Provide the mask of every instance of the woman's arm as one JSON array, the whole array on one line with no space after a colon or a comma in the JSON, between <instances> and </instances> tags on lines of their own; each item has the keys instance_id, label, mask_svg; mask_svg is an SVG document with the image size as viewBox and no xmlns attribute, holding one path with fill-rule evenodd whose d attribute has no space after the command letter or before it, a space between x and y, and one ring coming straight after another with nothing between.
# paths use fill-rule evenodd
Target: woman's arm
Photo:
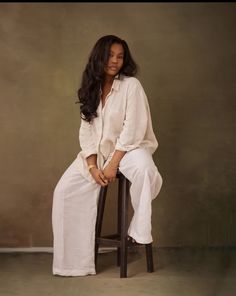
<instances>
[{"instance_id":1,"label":"woman's arm","mask_svg":"<svg viewBox=\"0 0 236 296\"><path fill-rule=\"evenodd\" d=\"M97 151L96 146L93 140L94 139L91 128L91 124L82 119L81 118L81 123L80 127L79 136L80 145L82 150L83 155L86 159L89 171L96 183L102 186L107 186L108 182L102 171L97 168Z\"/></svg>"},{"instance_id":2,"label":"woman's arm","mask_svg":"<svg viewBox=\"0 0 236 296\"><path fill-rule=\"evenodd\" d=\"M115 150L125 151L129 151L139 147L145 136L147 130L149 114L148 103L146 95L140 82L136 78L132 83L129 88L127 94L127 99L125 119L123 124L123 128L118 138L115 146Z\"/></svg>"},{"instance_id":3,"label":"woman's arm","mask_svg":"<svg viewBox=\"0 0 236 296\"><path fill-rule=\"evenodd\" d=\"M90 155L97 154L97 151L96 146L93 140L94 138L92 131L92 127L90 123L82 119L81 120L81 121L79 133L79 140L82 151L85 158L89 157Z\"/></svg>"},{"instance_id":4,"label":"woman's arm","mask_svg":"<svg viewBox=\"0 0 236 296\"><path fill-rule=\"evenodd\" d=\"M119 164L121 160L125 154L127 152L123 151L115 150L115 151L111 160L108 164L104 169L103 171L104 175L109 182L115 181L117 171Z\"/></svg>"},{"instance_id":5,"label":"woman's arm","mask_svg":"<svg viewBox=\"0 0 236 296\"><path fill-rule=\"evenodd\" d=\"M105 176L103 172L97 168L97 154L93 154L86 158L86 159L89 171L93 178L96 182L98 184L102 186L106 186L108 183L108 181Z\"/></svg>"},{"instance_id":6,"label":"woman's arm","mask_svg":"<svg viewBox=\"0 0 236 296\"><path fill-rule=\"evenodd\" d=\"M127 93L127 101L125 118L122 130L117 140L115 147L115 151L111 160L108 164L104 169L103 172L108 181L114 181L119 164L126 152L134 149L139 147L145 136L147 130L148 122L148 103L146 95L141 84L138 80L134 80L132 85Z\"/></svg>"}]
</instances>

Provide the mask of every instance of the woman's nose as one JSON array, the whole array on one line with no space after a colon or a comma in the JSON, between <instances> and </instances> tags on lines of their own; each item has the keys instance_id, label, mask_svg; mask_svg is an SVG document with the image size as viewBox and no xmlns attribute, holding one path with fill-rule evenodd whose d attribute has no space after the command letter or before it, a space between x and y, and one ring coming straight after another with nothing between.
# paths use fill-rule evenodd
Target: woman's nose
<instances>
[{"instance_id":1,"label":"woman's nose","mask_svg":"<svg viewBox=\"0 0 236 296\"><path fill-rule=\"evenodd\" d=\"M117 63L118 60L117 57L112 57L111 60L112 63Z\"/></svg>"}]
</instances>

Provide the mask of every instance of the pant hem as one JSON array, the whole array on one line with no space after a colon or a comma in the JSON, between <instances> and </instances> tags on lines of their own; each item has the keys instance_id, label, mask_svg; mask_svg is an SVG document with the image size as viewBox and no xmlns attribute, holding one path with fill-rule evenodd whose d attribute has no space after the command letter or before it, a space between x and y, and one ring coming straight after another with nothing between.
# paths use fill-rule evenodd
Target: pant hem
<instances>
[{"instance_id":1,"label":"pant hem","mask_svg":"<svg viewBox=\"0 0 236 296\"><path fill-rule=\"evenodd\" d=\"M63 270L55 268L53 268L53 275L68 276L83 276L92 275L96 275L96 271L91 269L92 270Z\"/></svg>"},{"instance_id":2,"label":"pant hem","mask_svg":"<svg viewBox=\"0 0 236 296\"><path fill-rule=\"evenodd\" d=\"M141 237L138 237L138 236L134 234L134 236L132 233L128 233L129 236L134 239L137 243L142 244L149 244L153 242L153 239L152 238L148 239L145 239Z\"/></svg>"}]
</instances>

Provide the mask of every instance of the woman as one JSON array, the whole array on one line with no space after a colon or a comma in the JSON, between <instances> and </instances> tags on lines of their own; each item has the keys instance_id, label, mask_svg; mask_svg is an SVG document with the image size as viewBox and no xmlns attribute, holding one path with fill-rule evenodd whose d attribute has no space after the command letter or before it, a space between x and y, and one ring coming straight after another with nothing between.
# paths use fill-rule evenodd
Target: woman
<instances>
[{"instance_id":1,"label":"woman","mask_svg":"<svg viewBox=\"0 0 236 296\"><path fill-rule=\"evenodd\" d=\"M152 155L157 148L158 144L153 131L148 101L142 86L138 79L134 77L137 71L137 66L132 57L127 44L124 40L112 35L108 35L99 39L93 48L83 74L81 86L78 92L81 112L81 123L79 133L80 145L82 149L74 161L65 172L56 186L53 199L52 220L54 243L53 274L64 276L82 276L96 274L94 260L95 229L98 197L101 186L106 186L115 179L118 168L131 181L130 193L134 214L129 227L128 236L138 243L148 244L152 242L151 227L151 202L158 194L162 185L162 178L152 159Z\"/></svg>"}]
</instances>

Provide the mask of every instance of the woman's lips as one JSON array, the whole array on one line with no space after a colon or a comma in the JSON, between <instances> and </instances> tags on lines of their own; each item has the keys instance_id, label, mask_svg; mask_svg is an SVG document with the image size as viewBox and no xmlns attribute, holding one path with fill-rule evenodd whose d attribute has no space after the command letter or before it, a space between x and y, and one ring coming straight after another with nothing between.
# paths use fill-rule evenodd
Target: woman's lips
<instances>
[{"instance_id":1,"label":"woman's lips","mask_svg":"<svg viewBox=\"0 0 236 296\"><path fill-rule=\"evenodd\" d=\"M109 69L115 71L119 70L118 69L117 67L111 66L110 65Z\"/></svg>"}]
</instances>

